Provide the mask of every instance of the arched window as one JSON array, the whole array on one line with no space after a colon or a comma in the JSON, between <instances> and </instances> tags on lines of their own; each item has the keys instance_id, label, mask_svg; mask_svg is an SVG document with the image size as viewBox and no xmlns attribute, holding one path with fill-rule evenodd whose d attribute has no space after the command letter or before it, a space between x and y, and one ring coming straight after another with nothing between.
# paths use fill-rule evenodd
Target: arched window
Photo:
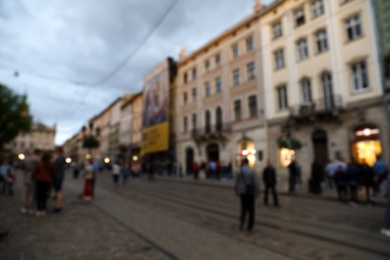
<instances>
[{"instance_id":1,"label":"arched window","mask_svg":"<svg viewBox=\"0 0 390 260\"><path fill-rule=\"evenodd\" d=\"M221 107L217 107L216 112L216 129L217 131L221 131L222 130L223 122L222 108Z\"/></svg>"}]
</instances>

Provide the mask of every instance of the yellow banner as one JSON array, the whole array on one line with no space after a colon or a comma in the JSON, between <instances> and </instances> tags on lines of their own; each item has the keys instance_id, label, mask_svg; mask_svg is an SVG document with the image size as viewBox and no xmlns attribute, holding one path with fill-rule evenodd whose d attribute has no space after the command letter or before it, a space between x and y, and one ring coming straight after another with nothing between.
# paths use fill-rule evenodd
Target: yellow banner
<instances>
[{"instance_id":1,"label":"yellow banner","mask_svg":"<svg viewBox=\"0 0 390 260\"><path fill-rule=\"evenodd\" d=\"M146 128L143 129L142 133L142 137L141 152L143 155L145 154L157 152L166 151L169 149L169 128L168 121L163 122L163 123Z\"/></svg>"}]
</instances>

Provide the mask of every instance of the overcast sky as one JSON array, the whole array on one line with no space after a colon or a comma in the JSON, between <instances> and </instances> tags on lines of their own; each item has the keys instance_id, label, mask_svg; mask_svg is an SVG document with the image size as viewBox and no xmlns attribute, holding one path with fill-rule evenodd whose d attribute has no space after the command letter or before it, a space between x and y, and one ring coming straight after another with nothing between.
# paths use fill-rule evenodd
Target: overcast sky
<instances>
[{"instance_id":1,"label":"overcast sky","mask_svg":"<svg viewBox=\"0 0 390 260\"><path fill-rule=\"evenodd\" d=\"M188 53L194 51L231 26L252 13L255 0L179 0L166 18L137 52L114 77L100 85L90 87L88 84L97 82L109 74L131 54L165 11L175 0L112 0L108 1L86 0L73 1L67 0L0 0L0 81L18 93L27 93L32 114L35 120L50 125L57 124L56 144L60 144L77 132L88 119L98 113L119 96L125 93L141 91L143 78L148 71L168 56L177 59L183 45ZM269 4L273 0L263 0L263 4ZM19 71L19 77L14 76L15 71Z\"/></svg>"}]
</instances>

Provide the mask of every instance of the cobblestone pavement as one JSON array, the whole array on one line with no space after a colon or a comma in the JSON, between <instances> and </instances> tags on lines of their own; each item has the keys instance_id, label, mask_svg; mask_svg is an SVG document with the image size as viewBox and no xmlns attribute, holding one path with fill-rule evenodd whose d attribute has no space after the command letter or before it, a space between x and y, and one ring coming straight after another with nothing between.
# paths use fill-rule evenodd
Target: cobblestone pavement
<instances>
[{"instance_id":1,"label":"cobblestone pavement","mask_svg":"<svg viewBox=\"0 0 390 260\"><path fill-rule=\"evenodd\" d=\"M390 240L379 234L383 207L370 208L364 207L354 208L331 201L323 201L284 196L280 198L282 206L279 210L272 207L266 208L257 201L256 206L256 228L253 234L238 231L238 201L231 190L202 185L190 185L167 179L163 181L149 182L143 179L132 179L129 186L113 187L110 174L106 172L98 176L95 201L86 204L78 201L77 196L81 189L82 180L73 180L68 175L64 186L66 200L64 212L57 215L49 215L39 218L21 215L19 211L19 196L11 197L0 196L0 230L10 229L9 236L0 241L0 259L355 259L390 259ZM21 191L19 185L16 192L20 195ZM54 207L52 199L49 206Z\"/></svg>"}]
</instances>

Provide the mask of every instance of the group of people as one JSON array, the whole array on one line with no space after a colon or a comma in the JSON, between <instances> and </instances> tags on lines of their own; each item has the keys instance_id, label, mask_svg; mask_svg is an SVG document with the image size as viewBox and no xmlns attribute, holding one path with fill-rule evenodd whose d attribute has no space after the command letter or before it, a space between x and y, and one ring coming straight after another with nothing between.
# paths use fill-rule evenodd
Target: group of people
<instances>
[{"instance_id":1,"label":"group of people","mask_svg":"<svg viewBox=\"0 0 390 260\"><path fill-rule=\"evenodd\" d=\"M0 193L6 195L12 196L14 193L13 187L16 180L15 168L13 165L8 159L4 157L5 158L0 158Z\"/></svg>"},{"instance_id":2,"label":"group of people","mask_svg":"<svg viewBox=\"0 0 390 260\"><path fill-rule=\"evenodd\" d=\"M20 211L24 214L34 214L37 216L42 216L46 214L47 206L47 200L50 196L52 188L54 190L56 202L56 206L52 212L55 213L61 213L63 206L63 197L62 186L65 175L65 169L66 163L62 148L57 148L55 152L55 157L53 160L51 154L46 152L42 154L40 150L34 150L32 154L27 155L20 167L23 173L23 184L24 188L23 205Z\"/></svg>"},{"instance_id":3,"label":"group of people","mask_svg":"<svg viewBox=\"0 0 390 260\"><path fill-rule=\"evenodd\" d=\"M192 170L195 181L196 180L200 179L201 180L213 178L218 179L224 178L228 178L231 174L232 167L231 163L227 164L222 163L218 161L211 161L207 163L206 162L202 162L199 164L198 162L194 162L192 166Z\"/></svg>"},{"instance_id":4,"label":"group of people","mask_svg":"<svg viewBox=\"0 0 390 260\"><path fill-rule=\"evenodd\" d=\"M372 168L368 164L347 163L341 160L332 164L328 164L325 170L329 178L330 175L332 186L333 182L337 188L340 201L347 201L347 187L349 188L350 198L352 205L357 205L358 200L357 189L358 185L363 185L366 191L366 199L368 203L372 203L370 189L374 191L373 196L378 196L382 184L382 192L387 201L384 216L384 225L380 232L390 238L390 173L386 164L378 157L376 162ZM246 220L247 212L249 216L249 220L247 226L247 231L252 231L254 226L255 206L255 200L260 194L259 182L255 173L249 166L249 161L245 157L242 161L241 166L236 175L235 186L236 195L240 197L241 205L240 223L239 228L243 231ZM265 186L264 193L264 205L268 206L268 192L272 191L274 206L279 208L279 202L276 190L276 185L277 181L275 168L273 166L271 160L263 171L262 178ZM309 181L309 189L316 194L321 194L321 182L324 178L322 167L318 162L312 163L311 177ZM300 167L295 160L289 166L290 173L289 180L289 191L294 193L295 184L300 176Z\"/></svg>"}]
</instances>

